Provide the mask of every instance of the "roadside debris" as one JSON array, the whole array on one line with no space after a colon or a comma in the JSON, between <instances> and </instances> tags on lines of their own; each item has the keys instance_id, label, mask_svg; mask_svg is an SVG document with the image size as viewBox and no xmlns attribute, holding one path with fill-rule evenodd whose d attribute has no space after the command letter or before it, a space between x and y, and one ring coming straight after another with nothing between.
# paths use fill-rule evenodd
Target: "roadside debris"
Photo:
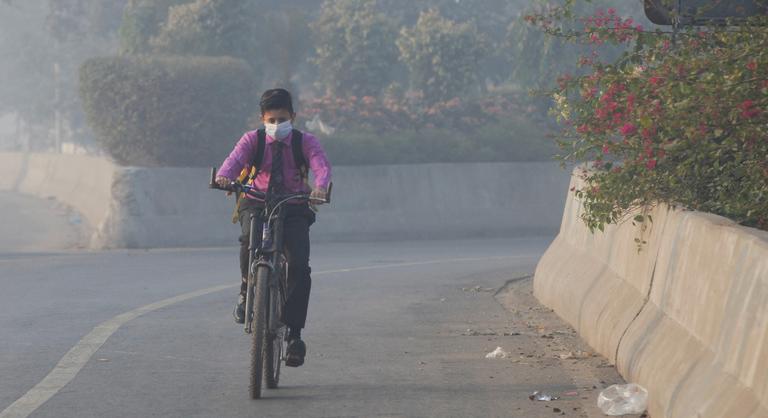
<instances>
[{"instance_id":1,"label":"roadside debris","mask_svg":"<svg viewBox=\"0 0 768 418\"><path fill-rule=\"evenodd\" d=\"M589 352L579 350L575 351L576 352L570 351L566 353L563 353L558 356L561 360L574 359L585 359L590 358L594 355L593 354Z\"/></svg>"},{"instance_id":2,"label":"roadside debris","mask_svg":"<svg viewBox=\"0 0 768 418\"><path fill-rule=\"evenodd\" d=\"M491 329L483 330L477 330L469 328L460 335L467 336L518 336L522 334L518 332L514 332L504 331L505 332L490 330Z\"/></svg>"},{"instance_id":3,"label":"roadside debris","mask_svg":"<svg viewBox=\"0 0 768 418\"><path fill-rule=\"evenodd\" d=\"M598 397L597 404L603 413L610 416L616 416L632 414L642 414L647 408L648 393L646 389L639 385L631 383L624 385L612 385L602 391Z\"/></svg>"},{"instance_id":4,"label":"roadside debris","mask_svg":"<svg viewBox=\"0 0 768 418\"><path fill-rule=\"evenodd\" d=\"M476 287L465 287L461 289L462 291L467 292L486 292L491 293L496 291L498 289L492 288L487 288L479 286L474 286Z\"/></svg>"},{"instance_id":5,"label":"roadside debris","mask_svg":"<svg viewBox=\"0 0 768 418\"><path fill-rule=\"evenodd\" d=\"M549 394L538 391L534 391L530 396L529 394L529 400L536 401L550 401L557 400L560 398L559 397Z\"/></svg>"},{"instance_id":6,"label":"roadside debris","mask_svg":"<svg viewBox=\"0 0 768 418\"><path fill-rule=\"evenodd\" d=\"M497 347L495 350L487 354L486 354L485 358L488 359L501 359L508 358L510 357L510 353L502 349L502 347Z\"/></svg>"}]
</instances>

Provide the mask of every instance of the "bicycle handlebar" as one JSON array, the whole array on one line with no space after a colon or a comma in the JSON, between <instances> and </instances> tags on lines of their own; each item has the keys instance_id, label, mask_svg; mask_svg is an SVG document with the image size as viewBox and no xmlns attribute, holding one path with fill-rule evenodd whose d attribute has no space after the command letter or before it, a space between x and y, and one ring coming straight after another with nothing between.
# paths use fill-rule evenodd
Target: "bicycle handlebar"
<instances>
[{"instance_id":1,"label":"bicycle handlebar","mask_svg":"<svg viewBox=\"0 0 768 418\"><path fill-rule=\"evenodd\" d=\"M212 166L209 188L219 190L237 193L244 193L256 198L263 200L266 200L267 194L258 190L251 186L237 181L231 181L228 186L222 187L216 181L217 168ZM284 201L296 199L301 199L309 201L328 204L331 200L331 193L333 185L331 182L328 188L326 199L321 199L311 198L311 194L305 193L298 193L276 196L276 201Z\"/></svg>"}]
</instances>

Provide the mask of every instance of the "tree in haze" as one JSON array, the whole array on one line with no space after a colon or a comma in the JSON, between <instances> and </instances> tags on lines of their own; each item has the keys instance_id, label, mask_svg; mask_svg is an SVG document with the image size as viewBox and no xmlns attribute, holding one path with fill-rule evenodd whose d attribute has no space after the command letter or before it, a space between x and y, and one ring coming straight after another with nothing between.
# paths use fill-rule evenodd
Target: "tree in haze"
<instances>
[{"instance_id":1,"label":"tree in haze","mask_svg":"<svg viewBox=\"0 0 768 418\"><path fill-rule=\"evenodd\" d=\"M5 81L0 84L0 115L15 113L27 128L31 129L40 126L47 128L53 119L53 75L48 55L52 53L50 34L38 28L44 27L47 9L42 1L22 3L2 4L3 11L0 15L0 53L4 58L0 63L0 78Z\"/></svg>"},{"instance_id":2,"label":"tree in haze","mask_svg":"<svg viewBox=\"0 0 768 418\"><path fill-rule=\"evenodd\" d=\"M160 30L162 24L167 20L170 7L176 5L183 4L189 0L129 0L125 8L120 29L120 54L142 54L151 52L150 40L157 35Z\"/></svg>"},{"instance_id":3,"label":"tree in haze","mask_svg":"<svg viewBox=\"0 0 768 418\"><path fill-rule=\"evenodd\" d=\"M525 89L543 90L554 87L558 76L565 73L573 75L580 72L579 58L594 51L599 52L605 61L616 60L624 51L627 45L616 45L609 43L588 45L572 42L566 34L583 27L583 23L577 19L559 20L551 23L557 25L561 35L545 32L524 19L533 13L545 13L558 7L563 2L554 2L547 0L538 0L516 16L507 26L501 50L504 56L507 80ZM611 1L607 0L595 0L588 2L574 2L569 8L574 15L584 15L596 9L615 9L624 16L631 17L638 22L647 26L651 23L646 19L642 10L642 4L634 0Z\"/></svg>"},{"instance_id":4,"label":"tree in haze","mask_svg":"<svg viewBox=\"0 0 768 418\"><path fill-rule=\"evenodd\" d=\"M128 0L48 0L49 7L48 26L54 38L62 41L99 36L112 36L120 25L123 12Z\"/></svg>"},{"instance_id":5,"label":"tree in haze","mask_svg":"<svg viewBox=\"0 0 768 418\"><path fill-rule=\"evenodd\" d=\"M166 54L208 56L229 56L253 61L257 55L257 11L253 1L249 0L195 0L187 3L171 6L168 11L166 21L161 25L158 34L150 40L150 44L155 52Z\"/></svg>"},{"instance_id":6,"label":"tree in haze","mask_svg":"<svg viewBox=\"0 0 768 418\"><path fill-rule=\"evenodd\" d=\"M43 148L51 144L51 131L61 140L75 140L88 136L83 130L82 115L77 90L77 69L80 63L87 58L110 50L114 45L114 37L125 0L19 0L0 3L0 53L4 58L0 63L0 75L5 82L0 85L0 114L15 113L20 121L20 125L31 139L33 148Z\"/></svg>"},{"instance_id":7,"label":"tree in haze","mask_svg":"<svg viewBox=\"0 0 768 418\"><path fill-rule=\"evenodd\" d=\"M312 25L315 47L315 56L313 61L317 68L318 79L328 94L339 95L376 96L392 81L397 65L397 49L394 42L398 32L394 21L376 9L377 0L327 0L322 3L319 17Z\"/></svg>"},{"instance_id":8,"label":"tree in haze","mask_svg":"<svg viewBox=\"0 0 768 418\"><path fill-rule=\"evenodd\" d=\"M262 24L259 30L260 41L258 54L261 58L261 65L265 74L265 79L268 85L286 88L293 93L295 101L299 97L300 91L294 81L295 77L305 76L314 77L314 73L306 64L309 55L313 49L312 34L310 27L310 16L304 8L285 6L265 13L261 20Z\"/></svg>"},{"instance_id":9,"label":"tree in haze","mask_svg":"<svg viewBox=\"0 0 768 418\"><path fill-rule=\"evenodd\" d=\"M473 22L458 23L445 18L436 10L429 10L421 14L415 26L402 29L396 43L400 51L400 58L408 69L411 88L422 91L428 101L433 102L458 97L481 88L480 69L480 61L488 55L487 41L479 32Z\"/></svg>"}]
</instances>

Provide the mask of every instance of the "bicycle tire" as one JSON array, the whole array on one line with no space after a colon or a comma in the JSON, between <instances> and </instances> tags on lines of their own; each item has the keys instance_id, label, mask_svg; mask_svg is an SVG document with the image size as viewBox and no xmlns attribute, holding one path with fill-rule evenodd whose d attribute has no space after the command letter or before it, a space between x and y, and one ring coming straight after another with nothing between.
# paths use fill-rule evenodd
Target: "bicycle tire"
<instances>
[{"instance_id":1,"label":"bicycle tire","mask_svg":"<svg viewBox=\"0 0 768 418\"><path fill-rule=\"evenodd\" d=\"M252 326L251 364L250 371L250 394L252 399L259 399L261 394L263 371L264 349L266 337L268 329L266 308L267 308L268 283L270 271L268 267L264 266L258 266L256 270L254 288L254 310Z\"/></svg>"},{"instance_id":2,"label":"bicycle tire","mask_svg":"<svg viewBox=\"0 0 768 418\"><path fill-rule=\"evenodd\" d=\"M285 347L286 326L281 323L280 313L282 312L284 303L281 289L283 289L285 267L284 262L278 262L274 272L280 277L279 283L269 288L269 300L268 321L269 331L265 347L264 364L264 376L266 383L268 389L276 389L279 384L281 365L283 358L283 354Z\"/></svg>"},{"instance_id":3,"label":"bicycle tire","mask_svg":"<svg viewBox=\"0 0 768 418\"><path fill-rule=\"evenodd\" d=\"M264 360L264 375L266 382L266 387L269 389L277 389L279 385L279 381L281 368L283 349L285 327L281 328L274 334L270 333L267 339L267 343L264 348L265 349Z\"/></svg>"}]
</instances>

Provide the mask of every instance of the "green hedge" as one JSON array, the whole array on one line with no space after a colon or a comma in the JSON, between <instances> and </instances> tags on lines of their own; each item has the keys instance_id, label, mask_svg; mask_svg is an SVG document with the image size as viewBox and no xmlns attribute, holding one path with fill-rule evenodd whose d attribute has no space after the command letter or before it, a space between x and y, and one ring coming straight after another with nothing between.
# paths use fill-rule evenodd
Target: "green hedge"
<instances>
[{"instance_id":1,"label":"green hedge","mask_svg":"<svg viewBox=\"0 0 768 418\"><path fill-rule=\"evenodd\" d=\"M183 57L133 56L129 57L107 57L91 59L80 68L81 93L88 122L92 128L100 145L120 164L144 166L206 166L223 159L243 132L247 129L247 121L257 110L259 98L251 67L242 60L225 57Z\"/></svg>"}]
</instances>

